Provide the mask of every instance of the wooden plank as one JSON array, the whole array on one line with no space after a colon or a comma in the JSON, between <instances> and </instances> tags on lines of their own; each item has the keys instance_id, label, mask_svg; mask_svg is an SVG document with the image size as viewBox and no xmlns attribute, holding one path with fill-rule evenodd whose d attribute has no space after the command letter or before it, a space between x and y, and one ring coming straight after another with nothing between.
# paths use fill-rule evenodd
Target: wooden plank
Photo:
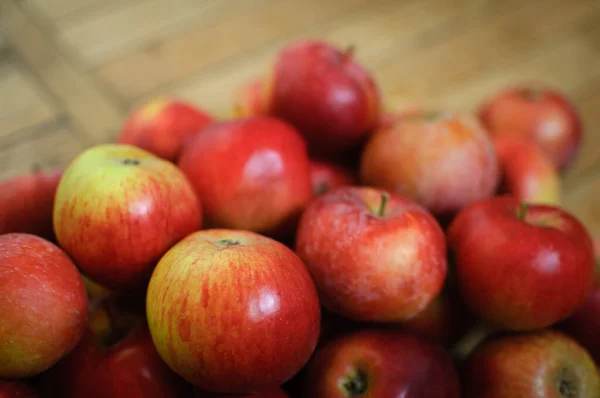
<instances>
[{"instance_id":1,"label":"wooden plank","mask_svg":"<svg viewBox=\"0 0 600 398\"><path fill-rule=\"evenodd\" d=\"M29 6L32 7L41 12L43 16L49 19L54 20L67 16L69 14L90 6L104 2L101 0L25 0L24 3Z\"/></svg>"},{"instance_id":2,"label":"wooden plank","mask_svg":"<svg viewBox=\"0 0 600 398\"><path fill-rule=\"evenodd\" d=\"M58 38L75 51L87 65L96 66L143 47L155 45L175 33L184 31L192 26L194 27L217 23L224 18L230 18L236 14L247 12L251 8L258 8L277 0L174 0L170 1L160 0L133 1L113 3L112 7L105 7L91 14L83 15L58 23Z\"/></svg>"},{"instance_id":3,"label":"wooden plank","mask_svg":"<svg viewBox=\"0 0 600 398\"><path fill-rule=\"evenodd\" d=\"M241 85L250 79L264 74L267 70L276 54L291 41L317 37L341 46L355 45L355 57L369 69L373 60L384 55L388 51L410 48L420 37L425 36L433 29L439 30L441 26L449 25L449 20L460 25L466 21L455 20L458 14L468 18L483 11L494 12L497 8L489 7L488 1L458 1L473 6L461 14L458 7L450 7L444 2L383 2L377 6L371 5L358 8L353 12L334 20L329 24L314 26L301 32L273 42L240 58L230 59L211 67L205 68L197 75L182 81L170 88L162 91L182 97L218 114L228 115L232 93ZM398 20L404 21L399 25Z\"/></svg>"},{"instance_id":4,"label":"wooden plank","mask_svg":"<svg viewBox=\"0 0 600 398\"><path fill-rule=\"evenodd\" d=\"M85 148L85 143L81 140L80 136L67 126L56 124L38 131L31 136L27 137L15 142L14 145L2 147L0 151L0 179L8 178L19 174L28 172L38 166L43 168L64 167L81 151Z\"/></svg>"},{"instance_id":5,"label":"wooden plank","mask_svg":"<svg viewBox=\"0 0 600 398\"><path fill-rule=\"evenodd\" d=\"M203 27L160 44L156 47L132 54L122 59L104 66L98 70L99 74L124 96L131 99L148 93L163 85L182 78L202 68L257 47L269 41L288 36L314 25L348 12L369 0L307 0L300 2L293 0L282 0L265 7L242 14L235 15L220 23Z\"/></svg>"},{"instance_id":6,"label":"wooden plank","mask_svg":"<svg viewBox=\"0 0 600 398\"><path fill-rule=\"evenodd\" d=\"M29 74L24 71L18 63L11 62L0 66L0 110L0 143L4 142L6 138L24 129L47 122L55 118L58 112L49 96Z\"/></svg>"},{"instance_id":7,"label":"wooden plank","mask_svg":"<svg viewBox=\"0 0 600 398\"><path fill-rule=\"evenodd\" d=\"M9 41L18 51L24 60L54 96L60 100L69 117L74 121L76 128L86 134L89 140L94 142L105 141L123 120L123 114L113 102L114 98L110 98L93 78L63 54L63 49L52 39L52 35L42 27L37 24L35 20L27 11L22 9L12 0L7 0L0 3L0 23Z\"/></svg>"},{"instance_id":8,"label":"wooden plank","mask_svg":"<svg viewBox=\"0 0 600 398\"><path fill-rule=\"evenodd\" d=\"M563 207L576 216L588 229L592 236L600 237L600 208L599 204L600 192L600 168L596 167L595 172L588 177L578 180L576 184L569 186L565 193L563 200Z\"/></svg>"},{"instance_id":9,"label":"wooden plank","mask_svg":"<svg viewBox=\"0 0 600 398\"><path fill-rule=\"evenodd\" d=\"M483 76L508 64L519 57L526 57L540 46L564 35L565 30L571 29L593 9L598 7L598 3L587 0L574 1L566 8L562 0L550 0L529 2L488 19L479 19L477 25L452 35L408 56L402 52L381 60L373 67L387 92L414 97L421 100L436 96L450 87L458 87L462 82L470 80L475 76Z\"/></svg>"}]
</instances>

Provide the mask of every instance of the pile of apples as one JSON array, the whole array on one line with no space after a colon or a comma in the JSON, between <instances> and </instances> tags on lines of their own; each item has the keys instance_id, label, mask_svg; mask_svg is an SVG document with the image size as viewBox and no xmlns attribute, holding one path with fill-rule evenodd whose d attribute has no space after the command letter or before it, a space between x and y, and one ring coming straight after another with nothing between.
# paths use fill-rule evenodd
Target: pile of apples
<instances>
[{"instance_id":1,"label":"pile of apples","mask_svg":"<svg viewBox=\"0 0 600 398\"><path fill-rule=\"evenodd\" d=\"M594 241L580 221L560 207L560 176L575 159L582 142L582 127L576 110L563 95L548 88L513 88L491 95L476 114L433 108L417 103L394 108L383 99L371 74L353 58L353 52L322 41L307 40L288 44L276 57L271 71L234 93L231 118L218 118L176 98L159 98L133 111L114 143L96 145L79 154L65 169L36 171L3 182L0 193L0 397L115 398L123 397L386 398L600 398L600 277L595 267Z\"/></svg>"}]
</instances>

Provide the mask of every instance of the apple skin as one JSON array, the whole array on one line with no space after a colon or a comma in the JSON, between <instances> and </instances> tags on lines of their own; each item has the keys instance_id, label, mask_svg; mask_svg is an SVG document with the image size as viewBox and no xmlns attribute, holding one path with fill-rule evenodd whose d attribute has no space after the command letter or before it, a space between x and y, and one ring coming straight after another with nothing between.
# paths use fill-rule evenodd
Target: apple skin
<instances>
[{"instance_id":1,"label":"apple skin","mask_svg":"<svg viewBox=\"0 0 600 398\"><path fill-rule=\"evenodd\" d=\"M40 395L32 389L26 384L20 381L10 381L0 380L0 398L40 398Z\"/></svg>"},{"instance_id":2,"label":"apple skin","mask_svg":"<svg viewBox=\"0 0 600 398\"><path fill-rule=\"evenodd\" d=\"M287 235L294 230L299 216L306 204L313 198L309 161L304 140L291 125L271 117L253 117L214 124L193 140L180 157L179 166L191 181L203 204L207 227L250 230L271 236Z\"/></svg>"},{"instance_id":3,"label":"apple skin","mask_svg":"<svg viewBox=\"0 0 600 398\"><path fill-rule=\"evenodd\" d=\"M478 347L469 359L466 366L464 391L466 398L501 398L534 397L544 398L597 397L600 391L600 375L588 353L576 342L564 334L553 330L541 330L533 332L495 336Z\"/></svg>"},{"instance_id":4,"label":"apple skin","mask_svg":"<svg viewBox=\"0 0 600 398\"><path fill-rule=\"evenodd\" d=\"M304 394L305 398L343 398L357 396L375 398L401 397L406 398L460 398L459 378L451 357L443 348L406 332L374 329L364 329L335 340L317 351L308 365ZM348 385L352 385L356 390L349 389Z\"/></svg>"},{"instance_id":5,"label":"apple skin","mask_svg":"<svg viewBox=\"0 0 600 398\"><path fill-rule=\"evenodd\" d=\"M188 234L200 229L202 222L201 204L185 175L173 164L134 146L122 144L101 144L88 149L75 158L67 168L57 190L54 211L54 228L59 243L74 259L83 272L93 280L111 289L124 289L143 284L149 277L156 262L172 245Z\"/></svg>"},{"instance_id":6,"label":"apple skin","mask_svg":"<svg viewBox=\"0 0 600 398\"><path fill-rule=\"evenodd\" d=\"M551 89L537 89L526 87L506 89L489 98L481 107L479 111L480 118L493 136L508 135L520 136L535 142L545 151L558 170L564 170L573 162L580 149L582 137L582 122L576 109L563 94Z\"/></svg>"},{"instance_id":7,"label":"apple skin","mask_svg":"<svg viewBox=\"0 0 600 398\"><path fill-rule=\"evenodd\" d=\"M147 300L147 312L149 327L158 352L171 368L197 387L211 392L246 394L259 392L282 384L300 370L308 360L316 347L320 326L320 308L316 288L305 266L293 251L277 241L249 231L214 229L196 232L182 240L161 259L154 271L148 287Z\"/></svg>"},{"instance_id":8,"label":"apple skin","mask_svg":"<svg viewBox=\"0 0 600 398\"><path fill-rule=\"evenodd\" d=\"M567 317L581 305L591 291L594 275L592 241L587 231L577 219L562 209L547 205L530 205L525 212L524 219L520 219L520 202L512 197L496 197L473 204L464 210L453 220L448 230L448 243L456 261L458 285L466 303L474 312L496 325L509 330L522 331L547 327Z\"/></svg>"},{"instance_id":9,"label":"apple skin","mask_svg":"<svg viewBox=\"0 0 600 398\"><path fill-rule=\"evenodd\" d=\"M13 233L27 233L36 235L51 241L55 241L52 222L52 213L55 194L57 187L62 176L62 170L43 170L14 177L0 183L0 220L0 234Z\"/></svg>"},{"instance_id":10,"label":"apple skin","mask_svg":"<svg viewBox=\"0 0 600 398\"><path fill-rule=\"evenodd\" d=\"M194 398L290 398L287 394L280 389L273 389L266 392L247 395L237 395L213 393L199 390L196 390L195 393Z\"/></svg>"},{"instance_id":11,"label":"apple skin","mask_svg":"<svg viewBox=\"0 0 600 398\"><path fill-rule=\"evenodd\" d=\"M146 325L142 323L130 331L120 340L113 345L105 346L99 338L89 328L80 343L71 354L58 363L46 376L45 392L51 397L62 398L185 398L190 396L192 387L169 369L159 356L154 346Z\"/></svg>"},{"instance_id":12,"label":"apple skin","mask_svg":"<svg viewBox=\"0 0 600 398\"><path fill-rule=\"evenodd\" d=\"M471 115L451 112L417 114L403 120L391 127L380 129L371 136L362 153L360 169L360 180L362 184L386 189L396 193L405 195L423 205L438 217L447 218L452 216L472 202L492 196L496 191L499 181L499 171L497 159L492 141L477 119Z\"/></svg>"},{"instance_id":13,"label":"apple skin","mask_svg":"<svg viewBox=\"0 0 600 398\"><path fill-rule=\"evenodd\" d=\"M83 335L87 316L88 301L84 284L77 269L69 257L58 247L52 243L34 235L18 233L0 235L0 326L0 378L13 379L32 377L51 367L74 348Z\"/></svg>"},{"instance_id":14,"label":"apple skin","mask_svg":"<svg viewBox=\"0 0 600 398\"><path fill-rule=\"evenodd\" d=\"M318 287L322 305L329 310L356 321L375 322L395 322L408 319L423 310L441 292L447 272L445 237L441 228L434 218L423 208L409 199L369 187L341 187L319 197L310 204L302 216L297 233L296 251L307 267ZM388 198L383 215L379 216L379 209L384 196Z\"/></svg>"},{"instance_id":15,"label":"apple skin","mask_svg":"<svg viewBox=\"0 0 600 398\"><path fill-rule=\"evenodd\" d=\"M590 354L598 366L600 366L600 340L598 337L600 333L600 239L596 237L593 239L596 262L596 273L594 286L592 292L587 298L585 302L568 318L560 325L560 329L565 332L579 342Z\"/></svg>"},{"instance_id":16,"label":"apple skin","mask_svg":"<svg viewBox=\"0 0 600 398\"><path fill-rule=\"evenodd\" d=\"M350 170L336 164L329 162L315 160L310 161L310 169L312 186L314 195L317 196L321 195L333 189L344 186L350 186L356 184L356 178Z\"/></svg>"},{"instance_id":17,"label":"apple skin","mask_svg":"<svg viewBox=\"0 0 600 398\"><path fill-rule=\"evenodd\" d=\"M379 121L380 97L378 87L368 72L354 60L351 48L344 52L324 41L312 40L302 40L287 45L278 55L269 78L265 83L265 102L270 115L286 120L299 130L307 140L311 155L327 156L350 148L363 140Z\"/></svg>"},{"instance_id":18,"label":"apple skin","mask_svg":"<svg viewBox=\"0 0 600 398\"><path fill-rule=\"evenodd\" d=\"M189 140L214 121L213 117L201 110L189 104L174 98L160 97L149 101L133 111L125 122L116 140L120 144L134 145L164 159L175 162Z\"/></svg>"},{"instance_id":19,"label":"apple skin","mask_svg":"<svg viewBox=\"0 0 600 398\"><path fill-rule=\"evenodd\" d=\"M524 138L516 136L497 136L494 141L502 175L501 193L509 194L521 201L544 204L555 205L559 204L561 195L560 186L560 178L551 160L541 148L533 142Z\"/></svg>"},{"instance_id":20,"label":"apple skin","mask_svg":"<svg viewBox=\"0 0 600 398\"><path fill-rule=\"evenodd\" d=\"M269 113L263 92L265 86L262 79L254 79L237 90L234 94L233 103L233 118L243 118L257 116L267 116Z\"/></svg>"}]
</instances>

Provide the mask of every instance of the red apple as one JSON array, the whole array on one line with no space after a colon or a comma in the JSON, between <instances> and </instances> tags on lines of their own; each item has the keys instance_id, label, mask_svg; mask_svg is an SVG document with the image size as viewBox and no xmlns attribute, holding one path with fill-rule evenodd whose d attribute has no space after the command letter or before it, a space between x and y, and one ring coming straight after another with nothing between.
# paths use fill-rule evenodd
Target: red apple
<instances>
[{"instance_id":1,"label":"red apple","mask_svg":"<svg viewBox=\"0 0 600 398\"><path fill-rule=\"evenodd\" d=\"M343 186L349 186L355 184L356 180L351 171L341 166L328 162L314 160L310 162L310 169L313 192L317 197L333 189Z\"/></svg>"},{"instance_id":2,"label":"red apple","mask_svg":"<svg viewBox=\"0 0 600 398\"><path fill-rule=\"evenodd\" d=\"M582 136L582 124L576 108L560 93L551 89L511 88L498 93L483 104L480 110L480 118L493 135L514 135L523 137L531 140L538 144L548 155L556 167L560 170L567 168L575 158L580 148Z\"/></svg>"},{"instance_id":3,"label":"red apple","mask_svg":"<svg viewBox=\"0 0 600 398\"><path fill-rule=\"evenodd\" d=\"M214 393L198 390L195 391L194 398L290 398L280 389L272 389L267 392L247 395L238 395L224 394Z\"/></svg>"},{"instance_id":4,"label":"red apple","mask_svg":"<svg viewBox=\"0 0 600 398\"><path fill-rule=\"evenodd\" d=\"M197 137L183 153L178 165L190 179L203 203L207 224L211 227L217 227L250 230L271 235L284 234L293 229L299 215L312 197L309 161L303 139L289 124L270 117L254 117L215 124Z\"/></svg>"},{"instance_id":5,"label":"red apple","mask_svg":"<svg viewBox=\"0 0 600 398\"><path fill-rule=\"evenodd\" d=\"M74 259L77 264L92 280L113 289L133 287L146 282L156 262L171 246L185 236L201 227L202 216L200 203L190 183L182 172L173 164L136 147L122 144L102 144L88 149L75 158L67 168L57 190L54 211L54 226L58 242Z\"/></svg>"},{"instance_id":6,"label":"red apple","mask_svg":"<svg viewBox=\"0 0 600 398\"><path fill-rule=\"evenodd\" d=\"M147 296L147 313L150 330L158 352L171 368L197 387L211 392L246 394L259 392L282 384L300 370L308 360L316 346L320 323L320 309L316 288L301 260L289 249L281 243L249 231L215 229L196 232L181 241L162 258L155 269L149 284Z\"/></svg>"},{"instance_id":7,"label":"red apple","mask_svg":"<svg viewBox=\"0 0 600 398\"><path fill-rule=\"evenodd\" d=\"M213 122L213 117L193 106L178 99L160 97L151 101L134 110L125 122L121 131L116 139L117 143L137 146L164 159L171 161L176 161L185 145L204 128Z\"/></svg>"},{"instance_id":8,"label":"red apple","mask_svg":"<svg viewBox=\"0 0 600 398\"><path fill-rule=\"evenodd\" d=\"M304 393L305 398L336 398L359 397L382 398L400 397L407 398L460 398L460 389L458 376L450 355L442 348L425 340L405 332L373 329L364 329L334 341L316 352L308 367Z\"/></svg>"},{"instance_id":9,"label":"red apple","mask_svg":"<svg viewBox=\"0 0 600 398\"><path fill-rule=\"evenodd\" d=\"M281 51L276 60L265 90L266 105L271 115L284 119L300 130L307 140L311 154L329 155L347 149L360 142L378 122L380 105L379 92L375 82L364 68L354 60L352 48L342 52L332 45L322 41L304 40L290 44Z\"/></svg>"},{"instance_id":10,"label":"red apple","mask_svg":"<svg viewBox=\"0 0 600 398\"><path fill-rule=\"evenodd\" d=\"M268 111L263 93L264 85L262 79L256 79L243 86L234 93L234 99L233 116L236 118L241 118L257 116L264 116L268 115Z\"/></svg>"},{"instance_id":11,"label":"red apple","mask_svg":"<svg viewBox=\"0 0 600 398\"><path fill-rule=\"evenodd\" d=\"M170 370L158 355L145 325L141 324L128 332L115 343L105 342L88 329L83 339L73 352L56 365L46 376L46 391L51 397L62 398L188 398L191 393L191 386Z\"/></svg>"},{"instance_id":12,"label":"red apple","mask_svg":"<svg viewBox=\"0 0 600 398\"><path fill-rule=\"evenodd\" d=\"M297 233L296 250L307 266L318 287L323 306L348 318L359 321L394 322L408 319L419 313L437 297L443 285L447 271L445 237L441 228L432 216L420 206L406 198L368 187L342 187L320 196L310 204L302 216Z\"/></svg>"},{"instance_id":13,"label":"red apple","mask_svg":"<svg viewBox=\"0 0 600 398\"><path fill-rule=\"evenodd\" d=\"M456 260L458 284L467 305L484 318L500 327L512 330L528 330L547 327L565 318L581 305L591 290L594 277L592 242L585 228L576 218L560 208L547 205L536 205L524 206L514 197L496 197L475 203L462 211L453 221L448 230L448 242Z\"/></svg>"},{"instance_id":14,"label":"red apple","mask_svg":"<svg viewBox=\"0 0 600 398\"><path fill-rule=\"evenodd\" d=\"M474 201L489 197L495 193L499 180L498 164L493 144L487 133L472 115L446 112L444 113L425 113L403 120L393 126L379 130L369 138L362 155L360 173L361 182L367 185L384 188L397 193L405 195L421 204L438 216L451 216Z\"/></svg>"},{"instance_id":15,"label":"red apple","mask_svg":"<svg viewBox=\"0 0 600 398\"><path fill-rule=\"evenodd\" d=\"M490 339L478 347L468 362L465 377L466 398L507 398L528 397L551 398L569 398L598 397L600 393L600 375L588 353L572 339L561 333L549 329L534 332L506 335Z\"/></svg>"},{"instance_id":16,"label":"red apple","mask_svg":"<svg viewBox=\"0 0 600 398\"><path fill-rule=\"evenodd\" d=\"M509 136L499 136L494 139L494 143L499 161L503 181L500 192L509 194L522 202L556 205L560 202L560 180L557 172L552 162L541 148L534 143L521 137Z\"/></svg>"},{"instance_id":17,"label":"red apple","mask_svg":"<svg viewBox=\"0 0 600 398\"><path fill-rule=\"evenodd\" d=\"M85 287L77 269L66 253L52 243L34 235L17 233L0 235L0 378L23 378L37 375L52 366L74 348L83 335L87 314L87 297Z\"/></svg>"},{"instance_id":18,"label":"red apple","mask_svg":"<svg viewBox=\"0 0 600 398\"><path fill-rule=\"evenodd\" d=\"M32 389L26 384L22 382L18 381L4 381L0 380L0 398L40 398L39 394Z\"/></svg>"},{"instance_id":19,"label":"red apple","mask_svg":"<svg viewBox=\"0 0 600 398\"><path fill-rule=\"evenodd\" d=\"M59 182L62 176L62 171L57 170L53 171L38 171L15 177L0 183L0 221L0 234L13 233L30 233L52 241L54 237L52 222L52 212L55 193Z\"/></svg>"}]
</instances>

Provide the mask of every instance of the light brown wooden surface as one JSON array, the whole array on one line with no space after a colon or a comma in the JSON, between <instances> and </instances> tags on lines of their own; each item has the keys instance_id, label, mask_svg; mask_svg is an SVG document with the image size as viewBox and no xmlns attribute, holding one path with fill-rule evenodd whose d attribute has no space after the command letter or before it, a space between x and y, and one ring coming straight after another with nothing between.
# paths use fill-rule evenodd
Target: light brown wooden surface
<instances>
[{"instance_id":1,"label":"light brown wooden surface","mask_svg":"<svg viewBox=\"0 0 600 398\"><path fill-rule=\"evenodd\" d=\"M600 235L600 29L600 3L596 0L404 0L0 0L0 176L4 177L28 170L35 166L64 166L82 149L94 143L111 141L130 110L158 95L176 95L223 117L230 115L232 93L247 80L264 75L278 50L291 41L306 38L321 38L341 46L355 45L357 58L374 73L384 96L391 101L418 101L437 106L474 111L484 98L509 85L533 82L557 88L569 96L581 112L585 128L585 140L578 161L564 177L564 206L582 219L594 235Z\"/></svg>"}]
</instances>

